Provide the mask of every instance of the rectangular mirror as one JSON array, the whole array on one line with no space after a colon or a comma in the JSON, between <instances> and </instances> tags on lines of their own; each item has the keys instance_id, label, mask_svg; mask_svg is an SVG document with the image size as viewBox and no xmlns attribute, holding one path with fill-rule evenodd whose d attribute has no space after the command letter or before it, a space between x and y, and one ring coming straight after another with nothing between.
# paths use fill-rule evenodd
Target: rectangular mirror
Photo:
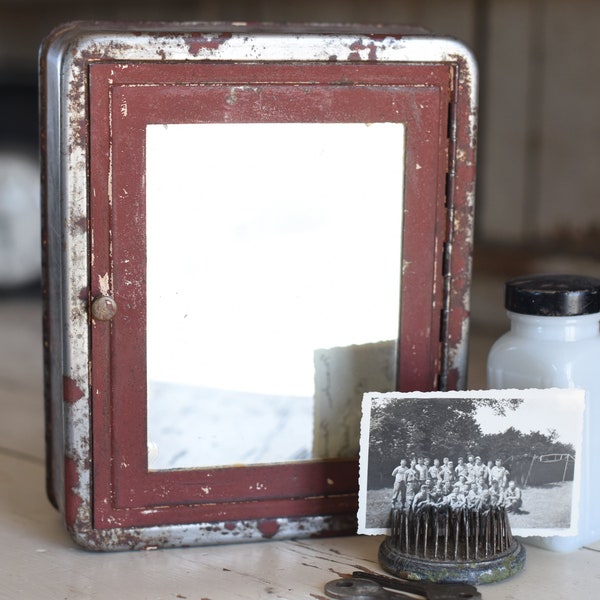
<instances>
[{"instance_id":1,"label":"rectangular mirror","mask_svg":"<svg viewBox=\"0 0 600 600\"><path fill-rule=\"evenodd\" d=\"M44 206L46 397L48 428L48 491L76 542L90 549L142 548L344 533L356 531L360 405L363 392L450 389L464 386L474 183L475 125L475 69L471 55L459 42L404 28L368 31L361 28L251 28L243 25L159 24L151 26L73 23L56 30L41 51L45 199Z\"/></svg>"},{"instance_id":2,"label":"rectangular mirror","mask_svg":"<svg viewBox=\"0 0 600 600\"><path fill-rule=\"evenodd\" d=\"M146 183L148 434L153 454L152 469L188 468L310 460L324 443L315 440L316 403L325 401L315 388L315 353L319 350L386 343L391 349L390 366L399 326L404 140L403 123L213 123L146 126ZM346 448L331 449L324 458L340 458ZM393 375L381 383L393 387ZM369 232L376 232L376 243L369 239Z\"/></svg>"}]
</instances>

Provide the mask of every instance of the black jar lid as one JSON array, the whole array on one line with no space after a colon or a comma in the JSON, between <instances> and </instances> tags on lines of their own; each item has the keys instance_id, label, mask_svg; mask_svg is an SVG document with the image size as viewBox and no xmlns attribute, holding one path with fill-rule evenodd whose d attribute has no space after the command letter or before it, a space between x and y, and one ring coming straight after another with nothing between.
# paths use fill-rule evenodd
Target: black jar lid
<instances>
[{"instance_id":1,"label":"black jar lid","mask_svg":"<svg viewBox=\"0 0 600 600\"><path fill-rule=\"evenodd\" d=\"M505 293L505 306L507 310L521 314L544 316L573 316L591 314L600 312L600 279L585 276L560 274L524 276L512 279L506 282Z\"/></svg>"}]
</instances>

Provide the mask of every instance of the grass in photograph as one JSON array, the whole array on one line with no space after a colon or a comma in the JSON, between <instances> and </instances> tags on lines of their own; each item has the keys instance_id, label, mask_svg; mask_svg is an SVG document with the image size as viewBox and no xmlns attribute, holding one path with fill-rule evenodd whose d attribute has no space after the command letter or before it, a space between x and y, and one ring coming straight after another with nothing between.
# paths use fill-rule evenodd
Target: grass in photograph
<instances>
[{"instance_id":1,"label":"grass in photograph","mask_svg":"<svg viewBox=\"0 0 600 600\"><path fill-rule=\"evenodd\" d=\"M567 528L570 524L571 502L573 487L572 481L545 484L540 486L523 488L522 492L523 504L521 513L510 514L510 521L512 529L531 528Z\"/></svg>"},{"instance_id":2,"label":"grass in photograph","mask_svg":"<svg viewBox=\"0 0 600 600\"><path fill-rule=\"evenodd\" d=\"M573 481L546 484L539 486L523 488L522 493L523 505L520 514L509 514L511 528L516 529L545 528L564 528L569 527ZM391 506L392 488L373 490L367 490L367 512L365 524L367 528L387 528Z\"/></svg>"}]
</instances>

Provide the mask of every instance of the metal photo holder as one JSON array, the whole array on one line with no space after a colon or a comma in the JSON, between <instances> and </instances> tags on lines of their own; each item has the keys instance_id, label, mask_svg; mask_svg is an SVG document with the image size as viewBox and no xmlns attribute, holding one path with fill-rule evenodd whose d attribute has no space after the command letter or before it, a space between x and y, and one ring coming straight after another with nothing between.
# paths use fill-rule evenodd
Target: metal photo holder
<instances>
[{"instance_id":1,"label":"metal photo holder","mask_svg":"<svg viewBox=\"0 0 600 600\"><path fill-rule=\"evenodd\" d=\"M380 546L379 553L380 564L388 571L401 578L448 583L467 583L474 584L496 582L511 576L521 571L525 561L525 551L522 545L513 537L506 508L491 506L489 500L476 507L426 506L421 509L393 508L391 514L391 533Z\"/></svg>"}]
</instances>

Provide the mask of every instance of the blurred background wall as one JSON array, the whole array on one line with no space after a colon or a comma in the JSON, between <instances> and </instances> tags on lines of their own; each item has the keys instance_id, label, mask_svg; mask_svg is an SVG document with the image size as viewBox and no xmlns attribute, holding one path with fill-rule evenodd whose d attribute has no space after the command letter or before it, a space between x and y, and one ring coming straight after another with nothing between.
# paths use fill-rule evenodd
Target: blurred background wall
<instances>
[{"instance_id":1,"label":"blurred background wall","mask_svg":"<svg viewBox=\"0 0 600 600\"><path fill-rule=\"evenodd\" d=\"M298 2L267 0L162 0L0 0L0 151L15 150L37 153L37 50L42 39L56 24L75 19L149 20L191 20L398 23L421 25L436 33L458 37L473 49L480 66L480 124L476 229L477 256L512 257L515 249L528 252L559 251L596 259L600 254L597 239L600 228L600 204L597 200L600 168L600 3L595 0L309 0Z\"/></svg>"}]
</instances>

